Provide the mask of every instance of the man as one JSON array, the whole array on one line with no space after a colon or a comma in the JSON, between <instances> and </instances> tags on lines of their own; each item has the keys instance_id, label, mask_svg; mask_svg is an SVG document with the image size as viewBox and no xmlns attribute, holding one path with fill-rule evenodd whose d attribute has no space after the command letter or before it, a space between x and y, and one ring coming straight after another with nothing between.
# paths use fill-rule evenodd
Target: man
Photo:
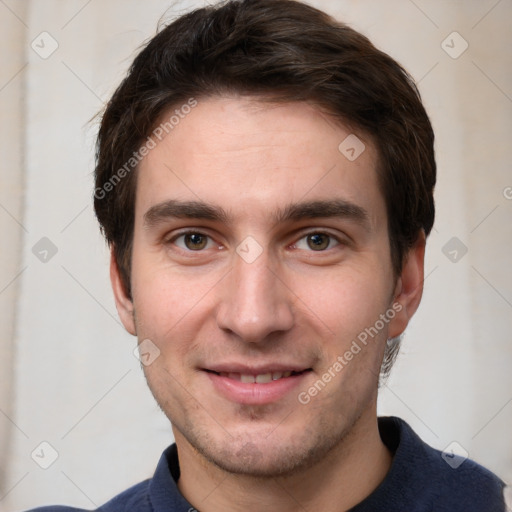
<instances>
[{"instance_id":1,"label":"man","mask_svg":"<svg viewBox=\"0 0 512 512\"><path fill-rule=\"evenodd\" d=\"M111 248L111 278L119 316L149 359L143 368L152 393L171 422L176 442L164 452L153 478L127 490L102 507L101 511L287 511L291 510L356 511L504 511L502 481L469 459L453 469L399 418L377 418L376 407L379 377L388 373L398 350L400 337L421 301L425 242L434 222L435 166L432 129L412 80L396 62L378 50L363 36L309 6L289 0L239 0L186 13L154 37L136 59L105 110L98 137L95 200L96 214Z\"/></svg>"}]
</instances>

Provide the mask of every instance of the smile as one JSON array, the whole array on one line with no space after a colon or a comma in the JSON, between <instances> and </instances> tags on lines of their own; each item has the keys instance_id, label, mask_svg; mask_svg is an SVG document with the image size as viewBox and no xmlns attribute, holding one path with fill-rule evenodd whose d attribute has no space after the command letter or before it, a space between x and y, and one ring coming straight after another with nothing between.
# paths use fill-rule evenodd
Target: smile
<instances>
[{"instance_id":1,"label":"smile","mask_svg":"<svg viewBox=\"0 0 512 512\"><path fill-rule=\"evenodd\" d=\"M277 371L271 372L263 373L255 375L249 374L245 374L233 372L222 372L218 373L219 376L227 378L233 380L239 381L243 383L266 384L278 380L303 373L304 372L288 371Z\"/></svg>"},{"instance_id":2,"label":"smile","mask_svg":"<svg viewBox=\"0 0 512 512\"><path fill-rule=\"evenodd\" d=\"M216 370L206 370L205 372L217 393L232 402L249 405L261 405L274 403L289 396L293 396L297 389L304 387L303 383L308 374L312 372L312 368L291 370L284 367L277 369L268 367L259 369L241 368L216 368Z\"/></svg>"}]
</instances>

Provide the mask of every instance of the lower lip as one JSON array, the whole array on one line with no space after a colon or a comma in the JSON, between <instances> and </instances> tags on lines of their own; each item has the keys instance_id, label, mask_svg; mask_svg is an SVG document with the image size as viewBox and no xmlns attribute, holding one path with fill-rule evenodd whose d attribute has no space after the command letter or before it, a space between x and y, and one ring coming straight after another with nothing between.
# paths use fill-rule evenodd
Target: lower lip
<instances>
[{"instance_id":1,"label":"lower lip","mask_svg":"<svg viewBox=\"0 0 512 512\"><path fill-rule=\"evenodd\" d=\"M304 379L310 372L306 372L288 377L283 378L263 384L250 383L246 383L216 374L209 372L205 372L210 379L216 390L229 400L240 404L255 405L262 405L276 402L284 397L300 385Z\"/></svg>"}]
</instances>

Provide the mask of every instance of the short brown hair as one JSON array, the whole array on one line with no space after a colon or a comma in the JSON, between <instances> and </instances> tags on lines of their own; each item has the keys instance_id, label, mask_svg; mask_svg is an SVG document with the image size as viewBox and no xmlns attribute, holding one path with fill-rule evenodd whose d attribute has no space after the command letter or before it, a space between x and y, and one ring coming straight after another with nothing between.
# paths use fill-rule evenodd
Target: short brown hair
<instances>
[{"instance_id":1,"label":"short brown hair","mask_svg":"<svg viewBox=\"0 0 512 512\"><path fill-rule=\"evenodd\" d=\"M399 275L405 256L422 230L428 235L434 223L433 190L436 178L433 130L413 80L399 64L377 48L363 35L314 8L294 0L231 0L195 10L178 18L154 36L135 59L126 77L114 93L103 114L97 142L96 186L94 202L96 214L108 243L112 245L126 291L130 295L130 268L134 221L137 159L133 157L168 111L193 99L226 94L251 95L278 102L300 101L313 103L345 124L369 135L377 148L379 156L378 172L380 185L387 208L391 256L395 275Z\"/></svg>"}]
</instances>

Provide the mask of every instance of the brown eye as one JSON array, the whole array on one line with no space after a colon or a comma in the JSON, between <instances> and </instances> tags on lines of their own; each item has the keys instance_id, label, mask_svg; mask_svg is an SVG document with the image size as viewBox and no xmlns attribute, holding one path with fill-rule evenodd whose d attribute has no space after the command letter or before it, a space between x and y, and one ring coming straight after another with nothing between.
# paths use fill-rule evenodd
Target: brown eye
<instances>
[{"instance_id":1,"label":"brown eye","mask_svg":"<svg viewBox=\"0 0 512 512\"><path fill-rule=\"evenodd\" d=\"M195 233L197 234L189 234L185 235L184 240L186 247L191 250L200 250L207 246L207 238L203 235Z\"/></svg>"},{"instance_id":2,"label":"brown eye","mask_svg":"<svg viewBox=\"0 0 512 512\"><path fill-rule=\"evenodd\" d=\"M331 240L330 236L324 233L314 233L316 234L307 235L306 240L309 248L314 251L322 251L328 248L330 244Z\"/></svg>"},{"instance_id":3,"label":"brown eye","mask_svg":"<svg viewBox=\"0 0 512 512\"><path fill-rule=\"evenodd\" d=\"M198 233L190 233L188 234L182 235L183 243L186 248L192 251L198 251L204 249L208 244L208 237L202 234Z\"/></svg>"}]
</instances>

